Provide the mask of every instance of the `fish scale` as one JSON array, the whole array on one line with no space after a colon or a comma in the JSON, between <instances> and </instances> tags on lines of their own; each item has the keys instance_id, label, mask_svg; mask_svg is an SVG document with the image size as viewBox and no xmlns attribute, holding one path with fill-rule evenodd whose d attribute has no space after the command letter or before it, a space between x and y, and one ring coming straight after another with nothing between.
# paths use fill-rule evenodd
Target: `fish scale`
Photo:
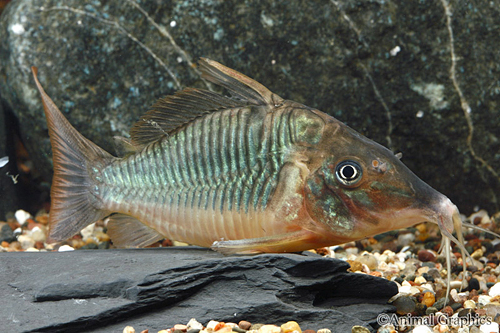
<instances>
[{"instance_id":1,"label":"fish scale","mask_svg":"<svg viewBox=\"0 0 500 333\"><path fill-rule=\"evenodd\" d=\"M171 224L188 223L196 217L191 215L194 209L218 211L219 218L211 221L211 229L223 238L232 238L236 234L233 230L244 227L240 217L237 222L231 219L228 227L221 228L221 219L224 212L242 212L255 214L265 209L276 186L279 171L291 147L289 119L293 110L284 110L276 114L267 113L262 118L260 132L255 139L255 117L251 118L249 114L256 111L249 108L238 108L210 114L196 120L175 133L146 147L142 152L111 164L101 172L106 180L100 187L115 187L109 196L102 199L112 210L132 212L136 218L167 222ZM171 203L158 208L160 204L150 193L158 191L166 191ZM202 197L203 191L213 191L213 196ZM152 211L154 216L147 216L146 211ZM193 163L201 159L206 163ZM210 141L209 147L204 145ZM162 209L168 212L163 214Z\"/></svg>"}]
</instances>

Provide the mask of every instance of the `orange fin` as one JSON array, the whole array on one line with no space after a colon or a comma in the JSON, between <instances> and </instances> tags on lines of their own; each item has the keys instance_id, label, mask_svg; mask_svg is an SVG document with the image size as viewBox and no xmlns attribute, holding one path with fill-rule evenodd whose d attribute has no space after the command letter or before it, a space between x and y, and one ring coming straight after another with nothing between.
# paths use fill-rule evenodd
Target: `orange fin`
<instances>
[{"instance_id":1,"label":"orange fin","mask_svg":"<svg viewBox=\"0 0 500 333\"><path fill-rule=\"evenodd\" d=\"M37 67L32 67L35 82L41 95L48 127L53 156L54 175L51 190L51 203L48 242L61 241L72 236L88 225L107 216L109 212L102 210L100 201L93 192L94 183L89 174L89 170L92 166L101 167L110 162L114 157L84 137L70 124L44 90L37 78Z\"/></svg>"},{"instance_id":2,"label":"orange fin","mask_svg":"<svg viewBox=\"0 0 500 333\"><path fill-rule=\"evenodd\" d=\"M110 216L107 226L108 230L108 234L116 247L120 248L137 247L144 247L154 243L165 238L166 237L162 235L155 230L145 225L135 218L124 214L115 214Z\"/></svg>"}]
</instances>

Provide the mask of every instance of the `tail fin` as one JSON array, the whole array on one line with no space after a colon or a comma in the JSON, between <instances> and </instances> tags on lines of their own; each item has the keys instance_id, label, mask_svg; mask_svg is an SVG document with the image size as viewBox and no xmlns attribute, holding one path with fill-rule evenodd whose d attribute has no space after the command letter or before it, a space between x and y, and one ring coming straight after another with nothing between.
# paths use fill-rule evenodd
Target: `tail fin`
<instances>
[{"instance_id":1,"label":"tail fin","mask_svg":"<svg viewBox=\"0 0 500 333\"><path fill-rule=\"evenodd\" d=\"M37 78L37 67L31 67L37 87L41 95L48 126L53 155L53 161L54 173L51 191L51 204L48 242L62 241L72 236L88 225L106 216L110 213L101 209L102 205L94 192L95 182L89 174L92 166L99 168L109 163L114 157L84 137L72 126L45 92Z\"/></svg>"}]
</instances>

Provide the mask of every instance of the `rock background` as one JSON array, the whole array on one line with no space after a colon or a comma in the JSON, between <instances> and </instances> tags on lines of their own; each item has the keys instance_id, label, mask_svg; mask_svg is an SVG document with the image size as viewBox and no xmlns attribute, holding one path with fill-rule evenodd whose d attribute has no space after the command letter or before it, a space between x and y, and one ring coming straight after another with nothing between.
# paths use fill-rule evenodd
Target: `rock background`
<instances>
[{"instance_id":1,"label":"rock background","mask_svg":"<svg viewBox=\"0 0 500 333\"><path fill-rule=\"evenodd\" d=\"M3 253L0 257L0 293L3 305L0 309L0 320L3 332L121 332L125 326L133 326L137 332L147 329L153 332L173 327L177 323L185 324L193 317L205 325L212 319L227 322L246 320L254 323L281 324L291 320L297 321L303 329L329 328L335 332L350 332L353 325L362 325L373 331L377 315L384 312L394 312L394 307L385 303L398 291L394 282L368 275L345 272L349 265L345 261L317 256L293 254L225 257L210 250L190 247L128 250L84 250L60 253Z\"/></svg>"},{"instance_id":2,"label":"rock background","mask_svg":"<svg viewBox=\"0 0 500 333\"><path fill-rule=\"evenodd\" d=\"M209 57L253 77L281 96L315 107L334 116L365 135L404 154L403 161L424 180L449 197L468 215L475 206L494 212L499 208L497 197L500 192L500 51L500 7L496 1L419 1L325 0L312 2L292 1L259 1L243 2L235 0L178 1L58 0L19 0L11 3L3 13L0 24L0 94L6 105L18 118L23 139L39 172L49 181L51 172L50 146L40 100L30 73L30 65L39 66L40 80L51 97L78 130L108 151L113 152L112 135L127 135L129 127L159 98L187 86L207 87L200 79L195 64L199 56ZM452 76L452 50L456 60Z\"/></svg>"}]
</instances>

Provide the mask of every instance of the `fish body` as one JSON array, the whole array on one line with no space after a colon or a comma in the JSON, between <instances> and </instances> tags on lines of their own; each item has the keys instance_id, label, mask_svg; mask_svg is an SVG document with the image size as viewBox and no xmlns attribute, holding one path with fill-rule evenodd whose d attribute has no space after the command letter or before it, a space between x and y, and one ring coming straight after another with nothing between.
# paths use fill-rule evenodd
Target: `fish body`
<instances>
[{"instance_id":1,"label":"fish body","mask_svg":"<svg viewBox=\"0 0 500 333\"><path fill-rule=\"evenodd\" d=\"M415 175L388 149L363 136L336 119L318 110L280 97L250 78L211 60L201 58L200 65L204 78L227 89L231 97L208 91L189 88L158 101L131 130L131 144L133 152L123 157L114 157L85 138L71 126L44 91L34 74L44 105L53 151L54 169L49 231L49 239L56 242L66 239L97 219L109 218L108 231L115 245L122 247L143 247L164 238L168 238L207 247L226 253L243 252L278 252L297 251L338 244L427 221L438 223L448 242L452 239L463 248L461 224L457 209L448 198L433 189ZM458 240L451 234L457 232Z\"/></svg>"}]
</instances>

